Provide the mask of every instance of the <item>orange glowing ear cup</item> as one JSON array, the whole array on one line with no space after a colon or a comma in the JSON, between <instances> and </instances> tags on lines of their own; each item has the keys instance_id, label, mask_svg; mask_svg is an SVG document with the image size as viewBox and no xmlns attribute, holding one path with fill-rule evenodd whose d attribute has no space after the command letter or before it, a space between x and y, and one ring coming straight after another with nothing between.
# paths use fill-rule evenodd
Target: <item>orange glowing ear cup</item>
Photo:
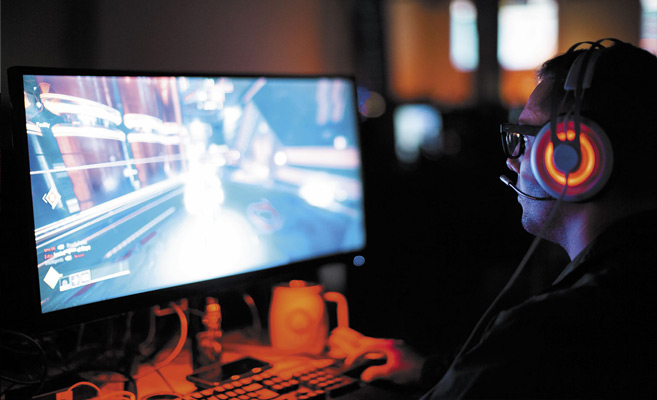
<instances>
[{"instance_id":1,"label":"orange glowing ear cup","mask_svg":"<svg viewBox=\"0 0 657 400\"><path fill-rule=\"evenodd\" d=\"M550 123L546 124L539 133L532 147L532 158L531 163L533 175L542 188L552 197L559 198L563 192L566 181L566 172L557 166L570 163L576 165L573 171L568 174L567 188L563 200L568 201L584 201L598 193L605 185L610 175L613 165L613 153L610 142L602 129L595 122L582 117L580 125L580 154L579 159L555 162L555 149L551 139ZM557 122L557 135L561 141L572 141L575 137L574 122L568 121L567 125L563 122ZM568 146L563 143L556 146Z\"/></svg>"}]
</instances>

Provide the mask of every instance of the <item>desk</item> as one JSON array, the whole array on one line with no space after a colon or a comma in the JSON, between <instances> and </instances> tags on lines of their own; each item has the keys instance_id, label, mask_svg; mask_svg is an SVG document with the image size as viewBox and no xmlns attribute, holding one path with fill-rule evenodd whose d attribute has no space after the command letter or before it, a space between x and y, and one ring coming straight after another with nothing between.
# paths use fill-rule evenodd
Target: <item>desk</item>
<instances>
[{"instance_id":1,"label":"desk","mask_svg":"<svg viewBox=\"0 0 657 400\"><path fill-rule=\"evenodd\" d=\"M191 354L189 340L184 349L172 362L155 372L149 373L149 369L153 370L152 366L146 365L140 366L136 375L147 374L137 380L139 399L146 398L155 394L175 392L181 394L189 394L196 390L195 385L185 379L192 371ZM225 336L223 342L224 350L222 354L222 363L227 363L246 356L250 356L268 362L274 366L273 370L283 370L307 363L322 362L326 357L311 357L307 356L283 354L270 347L255 340L244 337L238 331ZM342 399L366 399L395 400L409 397L409 392L390 391L373 385L361 384L361 388L337 398ZM156 359L155 363L167 357L167 352L163 352L160 359Z\"/></svg>"}]
</instances>

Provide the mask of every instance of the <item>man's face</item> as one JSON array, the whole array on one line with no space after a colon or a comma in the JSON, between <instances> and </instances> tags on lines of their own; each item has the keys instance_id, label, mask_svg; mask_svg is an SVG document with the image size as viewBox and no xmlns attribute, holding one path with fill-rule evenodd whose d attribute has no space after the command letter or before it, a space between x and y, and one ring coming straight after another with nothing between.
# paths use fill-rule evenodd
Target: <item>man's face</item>
<instances>
[{"instance_id":1,"label":"man's face","mask_svg":"<svg viewBox=\"0 0 657 400\"><path fill-rule=\"evenodd\" d=\"M551 80L543 80L537 86L532 93L519 118L519 124L541 126L547 123L550 117L549 98L551 91ZM518 174L517 185L521 191L536 197L545 197L549 196L541 187L535 179L531 170L531 150L536 137L532 136L525 136L526 140L524 153L518 159L507 159L507 167ZM524 229L533 234L538 234L545 221L554 201L538 201L519 196L518 200L523 209L522 222Z\"/></svg>"}]
</instances>

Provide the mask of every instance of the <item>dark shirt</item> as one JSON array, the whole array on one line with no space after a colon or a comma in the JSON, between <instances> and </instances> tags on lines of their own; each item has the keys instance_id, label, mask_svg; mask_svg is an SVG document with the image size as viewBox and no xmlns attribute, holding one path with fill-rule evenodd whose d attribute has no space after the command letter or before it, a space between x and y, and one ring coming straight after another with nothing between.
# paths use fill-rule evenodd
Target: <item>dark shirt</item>
<instances>
[{"instance_id":1,"label":"dark shirt","mask_svg":"<svg viewBox=\"0 0 657 400\"><path fill-rule=\"evenodd\" d=\"M657 395L657 212L648 212L626 219L614 225L583 250L565 269L547 290L495 315L477 342L455 360L439 382L423 399L489 398L645 398L648 394Z\"/></svg>"}]
</instances>

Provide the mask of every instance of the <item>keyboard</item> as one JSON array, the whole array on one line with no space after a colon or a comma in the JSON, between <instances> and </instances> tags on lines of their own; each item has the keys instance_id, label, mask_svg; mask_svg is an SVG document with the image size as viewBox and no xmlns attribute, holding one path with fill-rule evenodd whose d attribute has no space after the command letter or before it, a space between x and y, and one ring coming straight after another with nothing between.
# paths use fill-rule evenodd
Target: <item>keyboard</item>
<instances>
[{"instance_id":1,"label":"keyboard","mask_svg":"<svg viewBox=\"0 0 657 400\"><path fill-rule=\"evenodd\" d=\"M345 375L344 370L333 360L324 359L320 360L283 362L274 366L258 368L232 377L222 381L215 386L197 391L185 396L190 400L249 400L253 399L266 400L274 399L283 400L320 400L336 398L356 390L360 387L358 380Z\"/></svg>"}]
</instances>

